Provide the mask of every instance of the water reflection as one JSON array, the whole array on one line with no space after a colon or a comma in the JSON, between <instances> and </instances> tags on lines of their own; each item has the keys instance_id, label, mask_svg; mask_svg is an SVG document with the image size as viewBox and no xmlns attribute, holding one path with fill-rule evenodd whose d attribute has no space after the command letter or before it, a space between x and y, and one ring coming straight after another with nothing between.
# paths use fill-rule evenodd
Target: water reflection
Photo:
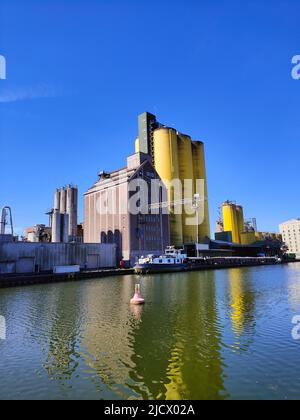
<instances>
[{"instance_id":1,"label":"water reflection","mask_svg":"<svg viewBox=\"0 0 300 420\"><path fill-rule=\"evenodd\" d=\"M132 314L137 321L141 321L142 320L143 308L144 308L143 306L135 305L131 305L130 308L130 310Z\"/></svg>"},{"instance_id":2,"label":"water reflection","mask_svg":"<svg viewBox=\"0 0 300 420\"><path fill-rule=\"evenodd\" d=\"M241 269L158 276L141 278L142 291L147 303L144 307L129 306L137 279L133 276L67 284L38 286L30 288L0 291L0 313L6 317L9 327L8 340L0 343L1 354L0 375L0 398L10 397L24 391L24 384L15 383L19 374L26 383L26 396L33 398L54 398L62 394L65 398L144 399L179 400L184 399L222 399L239 396L242 389L245 396L251 396L260 383L265 385L260 391L268 396L279 391L278 374L282 373L282 383L290 383L294 386L288 390L291 396L300 388L297 373L297 350L294 342L288 343L286 337L290 337L291 307L293 311L300 311L299 266L273 267L254 269ZM276 357L270 358L272 343L276 343ZM284 357L289 347L289 358Z\"/></svg>"},{"instance_id":3,"label":"water reflection","mask_svg":"<svg viewBox=\"0 0 300 420\"><path fill-rule=\"evenodd\" d=\"M145 286L152 305L146 306L141 326L135 333L134 347L135 351L136 372L147 386L150 396L157 399L172 399L222 398L224 394L223 371L223 364L221 356L221 329L218 319L215 289L214 272L194 273L187 278L183 275L175 275L153 279ZM152 286L154 280L157 287ZM142 358L136 357L143 354Z\"/></svg>"},{"instance_id":4,"label":"water reflection","mask_svg":"<svg viewBox=\"0 0 300 420\"><path fill-rule=\"evenodd\" d=\"M87 321L84 327L84 336L82 344L83 353L82 354L87 364L92 370L90 373L93 379L98 378L107 388L113 392L120 398L127 398L132 395L131 384L129 379L131 371L135 371L135 363L133 362L134 350L133 346L134 332L135 328L138 328L139 320L130 311L129 301L133 288L133 282L131 278L126 278L122 281L114 282L113 288L111 281L104 280L100 288L96 287L92 287L88 289L85 297L85 305L87 309ZM139 398L139 392L135 392L133 396Z\"/></svg>"},{"instance_id":5,"label":"water reflection","mask_svg":"<svg viewBox=\"0 0 300 420\"><path fill-rule=\"evenodd\" d=\"M44 351L46 358L43 367L48 374L50 379L58 381L63 385L70 379L77 369L80 356L77 349L79 326L78 310L80 310L80 297L76 288L71 287L66 294L64 289L54 297L51 298L52 302L48 302L47 306L52 320L46 339L48 341L43 343Z\"/></svg>"},{"instance_id":6,"label":"water reflection","mask_svg":"<svg viewBox=\"0 0 300 420\"><path fill-rule=\"evenodd\" d=\"M216 297L215 271L205 273L194 273L187 285L185 292L185 303L189 309L188 311L183 310L179 312L176 327L176 334L182 345L182 350L180 359L182 366L182 376L185 387L181 389L180 398L189 399L208 399L225 398L225 393L223 373L224 364L221 354L222 345L221 341L222 337L222 329L221 325L218 321L218 315Z\"/></svg>"},{"instance_id":7,"label":"water reflection","mask_svg":"<svg viewBox=\"0 0 300 420\"><path fill-rule=\"evenodd\" d=\"M228 305L230 309L230 314L232 329L235 339L234 348L238 351L244 351L250 345L255 334L256 321L255 320L256 296L251 278L248 274L252 271L247 269L234 269L227 271L228 278L229 296L230 301Z\"/></svg>"},{"instance_id":8,"label":"water reflection","mask_svg":"<svg viewBox=\"0 0 300 420\"><path fill-rule=\"evenodd\" d=\"M293 311L296 313L299 307L300 303L300 263L296 263L291 265L288 267L289 272L288 283L288 293L289 301L291 305ZM284 270L288 269L285 266Z\"/></svg>"}]
</instances>

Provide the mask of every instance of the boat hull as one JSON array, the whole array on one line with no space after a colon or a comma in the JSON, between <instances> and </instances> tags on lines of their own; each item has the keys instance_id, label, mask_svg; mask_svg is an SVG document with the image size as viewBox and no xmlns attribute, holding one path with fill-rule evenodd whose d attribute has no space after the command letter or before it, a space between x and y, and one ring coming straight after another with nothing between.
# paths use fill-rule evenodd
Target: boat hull
<instances>
[{"instance_id":1,"label":"boat hull","mask_svg":"<svg viewBox=\"0 0 300 420\"><path fill-rule=\"evenodd\" d=\"M166 273L181 272L188 271L189 267L185 264L168 265L158 264L137 264L134 268L135 273L138 274L151 274Z\"/></svg>"}]
</instances>

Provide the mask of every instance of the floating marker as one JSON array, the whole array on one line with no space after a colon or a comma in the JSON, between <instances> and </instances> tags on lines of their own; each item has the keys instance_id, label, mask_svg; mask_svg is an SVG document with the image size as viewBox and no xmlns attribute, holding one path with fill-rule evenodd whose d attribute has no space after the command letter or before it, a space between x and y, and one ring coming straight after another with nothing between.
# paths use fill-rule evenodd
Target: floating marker
<instances>
[{"instance_id":1,"label":"floating marker","mask_svg":"<svg viewBox=\"0 0 300 420\"><path fill-rule=\"evenodd\" d=\"M144 300L141 296L141 289L139 284L136 284L135 289L135 294L133 298L130 302L133 305L141 305L145 304L145 298Z\"/></svg>"}]
</instances>

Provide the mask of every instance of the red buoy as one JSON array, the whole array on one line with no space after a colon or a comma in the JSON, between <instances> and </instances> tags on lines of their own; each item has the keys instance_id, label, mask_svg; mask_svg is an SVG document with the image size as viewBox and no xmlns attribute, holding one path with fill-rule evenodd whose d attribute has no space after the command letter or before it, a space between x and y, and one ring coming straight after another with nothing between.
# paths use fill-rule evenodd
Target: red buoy
<instances>
[{"instance_id":1,"label":"red buoy","mask_svg":"<svg viewBox=\"0 0 300 420\"><path fill-rule=\"evenodd\" d=\"M139 284L136 284L135 289L135 294L133 298L131 299L130 303L133 305L141 305L145 304L145 298L144 300L141 296L141 289Z\"/></svg>"}]
</instances>

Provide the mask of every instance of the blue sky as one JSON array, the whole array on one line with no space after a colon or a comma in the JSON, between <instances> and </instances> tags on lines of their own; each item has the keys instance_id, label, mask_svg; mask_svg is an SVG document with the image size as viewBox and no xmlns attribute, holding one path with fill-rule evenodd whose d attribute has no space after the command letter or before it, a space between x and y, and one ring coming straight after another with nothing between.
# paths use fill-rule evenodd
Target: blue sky
<instances>
[{"instance_id":1,"label":"blue sky","mask_svg":"<svg viewBox=\"0 0 300 420\"><path fill-rule=\"evenodd\" d=\"M53 205L53 192L56 187L71 182L79 185L81 195L95 181L100 170L110 170L124 166L126 156L132 153L137 132L137 115L146 110L158 114L159 120L206 143L207 165L211 214L213 229L219 205L228 198L244 204L246 217L257 217L260 230L276 230L283 220L300 216L299 180L300 120L299 116L300 82L291 78L292 57L300 52L300 0L235 1L213 0L154 0L150 3L142 0L42 0L0 0L0 54L7 58L7 81L0 80L0 205L8 204L12 206L17 229L47 221L44 212ZM83 200L79 201L82 216Z\"/></svg>"}]
</instances>

